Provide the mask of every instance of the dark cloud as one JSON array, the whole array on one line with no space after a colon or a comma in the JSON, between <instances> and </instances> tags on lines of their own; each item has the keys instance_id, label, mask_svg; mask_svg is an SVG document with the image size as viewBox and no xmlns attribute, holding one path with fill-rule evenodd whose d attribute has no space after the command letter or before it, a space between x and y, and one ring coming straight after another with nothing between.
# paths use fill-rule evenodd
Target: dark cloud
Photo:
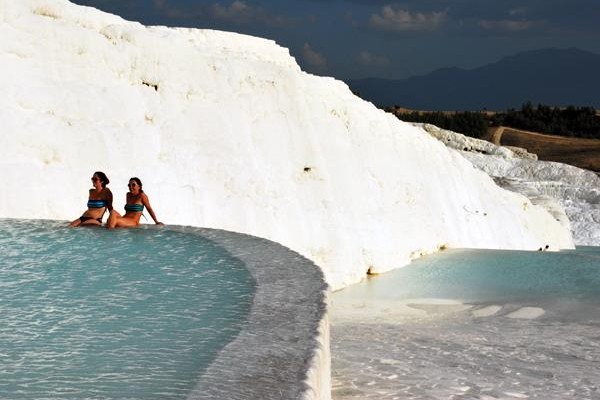
<instances>
[{"instance_id":1,"label":"dark cloud","mask_svg":"<svg viewBox=\"0 0 600 400\"><path fill-rule=\"evenodd\" d=\"M533 28L535 24L535 21L525 20L508 19L494 20L489 20L483 19L478 22L478 24L481 28L492 31L497 31L502 32L513 33L527 31Z\"/></svg>"},{"instance_id":2,"label":"dark cloud","mask_svg":"<svg viewBox=\"0 0 600 400\"><path fill-rule=\"evenodd\" d=\"M298 22L296 18L289 17L283 14L277 14L251 0L205 0L201 1L187 0L130 0L126 1L112 0L74 0L78 4L92 6L120 15L127 19L140 21L146 24L157 24L157 20L161 24L171 26L191 26L202 27L207 25L212 26L219 25L215 20L232 25L260 25L283 28L293 26Z\"/></svg>"},{"instance_id":3,"label":"dark cloud","mask_svg":"<svg viewBox=\"0 0 600 400\"><path fill-rule=\"evenodd\" d=\"M303 47L302 54L303 60L308 67L314 72L324 72L327 68L327 61L325 57L320 53L316 51L306 42Z\"/></svg>"},{"instance_id":4,"label":"dark cloud","mask_svg":"<svg viewBox=\"0 0 600 400\"><path fill-rule=\"evenodd\" d=\"M417 12L425 13L438 12L446 12L448 17L457 21L464 21L468 20L477 21L483 20L490 21L516 21L519 15L523 20L536 21L545 21L558 27L572 28L578 24L581 29L600 28L598 21L600 14L600 1L592 0L455 0L401 0L397 1L391 0L307 0L310 2L328 5L335 3L341 3L349 5L358 5L372 8L371 13L386 6L407 11L412 13Z\"/></svg>"},{"instance_id":5,"label":"dark cloud","mask_svg":"<svg viewBox=\"0 0 600 400\"><path fill-rule=\"evenodd\" d=\"M553 47L575 47L594 52L600 53L599 33L600 0L305 0L71 0L77 3L95 7L147 25L160 25L215 29L236 32L273 39L281 45L287 47L303 68L314 73L327 73L340 78L357 78L371 76L398 78L425 73L441 67L473 68L522 51Z\"/></svg>"},{"instance_id":6,"label":"dark cloud","mask_svg":"<svg viewBox=\"0 0 600 400\"><path fill-rule=\"evenodd\" d=\"M357 62L361 65L368 67L384 67L389 65L390 61L387 56L372 54L370 51L364 50L359 53L357 58Z\"/></svg>"}]
</instances>

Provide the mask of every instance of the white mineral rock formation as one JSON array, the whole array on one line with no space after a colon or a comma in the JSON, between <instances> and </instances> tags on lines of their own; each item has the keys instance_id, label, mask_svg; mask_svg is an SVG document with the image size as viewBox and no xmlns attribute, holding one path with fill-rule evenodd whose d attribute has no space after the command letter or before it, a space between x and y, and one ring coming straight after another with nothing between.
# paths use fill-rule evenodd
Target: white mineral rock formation
<instances>
[{"instance_id":1,"label":"white mineral rock formation","mask_svg":"<svg viewBox=\"0 0 600 400\"><path fill-rule=\"evenodd\" d=\"M74 220L84 210L92 172L100 169L109 175L117 209L124 205L127 178L140 176L159 219L167 223L211 227L242 232L274 240L296 250L322 267L333 289L361 280L367 272L382 272L407 264L413 258L444 246L511 249L572 248L571 232L544 209L523 196L498 187L489 176L421 130L354 96L343 82L303 73L287 50L267 40L237 34L204 30L149 27L63 0L0 0L0 119L2 123L0 156L0 217Z\"/></svg>"},{"instance_id":2,"label":"white mineral rock formation","mask_svg":"<svg viewBox=\"0 0 600 400\"><path fill-rule=\"evenodd\" d=\"M416 124L449 147L457 150L475 166L493 177L500 186L525 195L535 204L542 205L566 226L571 227L575 243L579 245L600 246L600 177L593 172L565 164L546 161L536 161L537 157L522 151L515 153L513 149L495 145L489 142L472 138L428 124Z\"/></svg>"}]
</instances>

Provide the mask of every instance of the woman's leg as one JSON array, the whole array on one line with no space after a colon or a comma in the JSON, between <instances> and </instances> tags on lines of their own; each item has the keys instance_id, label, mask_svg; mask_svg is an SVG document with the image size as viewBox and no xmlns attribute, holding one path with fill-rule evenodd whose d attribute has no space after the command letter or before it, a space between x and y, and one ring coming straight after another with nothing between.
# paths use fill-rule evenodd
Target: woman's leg
<instances>
[{"instance_id":1,"label":"woman's leg","mask_svg":"<svg viewBox=\"0 0 600 400\"><path fill-rule=\"evenodd\" d=\"M69 224L69 227L78 227L81 223L81 219L79 218L73 221Z\"/></svg>"},{"instance_id":2,"label":"woman's leg","mask_svg":"<svg viewBox=\"0 0 600 400\"><path fill-rule=\"evenodd\" d=\"M136 219L128 217L123 217L117 212L113 210L110 214L106 226L110 229L118 227L135 227L139 225L139 223Z\"/></svg>"},{"instance_id":3,"label":"woman's leg","mask_svg":"<svg viewBox=\"0 0 600 400\"><path fill-rule=\"evenodd\" d=\"M108 229L111 229L116 227L117 221L118 219L122 218L120 214L116 211L115 210L111 210L107 221L106 226Z\"/></svg>"},{"instance_id":4,"label":"woman's leg","mask_svg":"<svg viewBox=\"0 0 600 400\"><path fill-rule=\"evenodd\" d=\"M125 217L121 217L116 219L116 227L137 227L139 224L139 222L135 220L137 219Z\"/></svg>"}]
</instances>

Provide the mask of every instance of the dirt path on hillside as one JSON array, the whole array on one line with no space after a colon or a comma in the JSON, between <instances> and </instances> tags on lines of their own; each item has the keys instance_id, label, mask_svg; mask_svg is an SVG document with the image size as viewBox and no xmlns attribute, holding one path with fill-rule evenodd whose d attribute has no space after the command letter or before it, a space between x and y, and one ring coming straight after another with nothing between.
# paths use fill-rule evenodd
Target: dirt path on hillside
<instances>
[{"instance_id":1,"label":"dirt path on hillside","mask_svg":"<svg viewBox=\"0 0 600 400\"><path fill-rule=\"evenodd\" d=\"M577 137L563 136L548 134L520 129L510 127L506 126L500 126L495 128L491 135L491 142L497 145L502 145L502 137L506 130L508 130L515 134L529 135L534 137L538 139L543 139L554 142L573 143L584 143L597 145L599 139L593 139Z\"/></svg>"},{"instance_id":2,"label":"dirt path on hillside","mask_svg":"<svg viewBox=\"0 0 600 400\"><path fill-rule=\"evenodd\" d=\"M553 135L523 130L505 126L489 129L489 141L500 146L510 146L523 148L532 153L537 154L540 160L555 161L565 163L597 172L600 171L600 139L595 139Z\"/></svg>"},{"instance_id":3,"label":"dirt path on hillside","mask_svg":"<svg viewBox=\"0 0 600 400\"><path fill-rule=\"evenodd\" d=\"M501 139L504 132L505 128L504 126L500 126L496 128L495 128L491 136L490 141L491 142L496 145L500 146L501 144Z\"/></svg>"}]
</instances>

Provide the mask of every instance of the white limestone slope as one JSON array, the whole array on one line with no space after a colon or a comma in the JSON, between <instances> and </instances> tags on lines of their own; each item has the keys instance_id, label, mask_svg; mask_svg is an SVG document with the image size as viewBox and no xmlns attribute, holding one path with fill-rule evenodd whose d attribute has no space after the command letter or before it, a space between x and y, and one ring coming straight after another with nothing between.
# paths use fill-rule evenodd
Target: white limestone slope
<instances>
[{"instance_id":1,"label":"white limestone slope","mask_svg":"<svg viewBox=\"0 0 600 400\"><path fill-rule=\"evenodd\" d=\"M526 196L535 204L542 205L567 227L571 228L574 241L577 245L600 246L600 177L593 172L562 163L545 161L537 161L537 156L520 151L516 153L511 149L493 144L489 142L472 138L428 124L415 124L451 148L456 149L475 166L489 175L501 186Z\"/></svg>"},{"instance_id":2,"label":"white limestone slope","mask_svg":"<svg viewBox=\"0 0 600 400\"><path fill-rule=\"evenodd\" d=\"M127 178L139 175L160 219L167 223L211 227L243 232L277 241L305 255L323 268L329 283L335 289L362 279L368 270L380 272L407 264L412 258L443 246L489 248L536 249L547 244L553 249L573 247L571 233L546 211L520 195L498 188L487 175L419 129L404 123L352 95L344 83L303 73L286 50L267 40L217 31L148 27L62 0L0 0L0 119L2 123L0 156L0 217L74 219L83 212L92 171L101 170L108 174L119 209L124 202Z\"/></svg>"}]
</instances>

